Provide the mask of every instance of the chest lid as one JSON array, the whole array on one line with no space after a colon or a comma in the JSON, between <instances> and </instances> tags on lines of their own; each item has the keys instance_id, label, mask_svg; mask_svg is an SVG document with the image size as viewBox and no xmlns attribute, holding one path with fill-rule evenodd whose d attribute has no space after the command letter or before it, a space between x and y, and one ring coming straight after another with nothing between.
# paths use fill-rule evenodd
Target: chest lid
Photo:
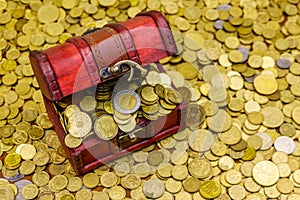
<instances>
[{"instance_id":1,"label":"chest lid","mask_svg":"<svg viewBox=\"0 0 300 200\"><path fill-rule=\"evenodd\" d=\"M131 60L143 66L159 60L177 53L176 45L168 23L163 15L157 11L149 11L138 14L135 18L119 23L109 24L105 25L102 29L94 31L83 36L70 38L64 43L42 51L32 51L30 54L30 60L34 71L42 92L50 101L58 101L67 96L86 89L117 77L129 70L124 64L118 68L111 68L118 62L124 60Z\"/></svg>"}]
</instances>

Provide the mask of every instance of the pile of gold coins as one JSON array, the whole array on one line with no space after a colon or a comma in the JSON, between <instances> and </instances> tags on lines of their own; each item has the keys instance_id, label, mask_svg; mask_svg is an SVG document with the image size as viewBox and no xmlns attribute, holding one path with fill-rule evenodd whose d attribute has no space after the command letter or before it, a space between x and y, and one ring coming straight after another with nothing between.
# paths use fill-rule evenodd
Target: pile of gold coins
<instances>
[{"instance_id":1,"label":"pile of gold coins","mask_svg":"<svg viewBox=\"0 0 300 200\"><path fill-rule=\"evenodd\" d=\"M273 199L299 200L300 195L300 33L299 0L98 0L39 0L31 1L27 0L13 1L0 0L0 167L1 171L0 188L0 199L45 199L108 200L131 199L188 200L217 199L221 200L238 199L254 200ZM65 107L62 121L70 131L65 141L70 148L76 148L91 133L95 126L94 120L98 119L100 127L111 122L116 124L107 135L99 133L99 137L110 138L121 125L127 120L136 124L136 119L140 117L155 119L163 114L168 114L178 101L176 93L165 86L171 81L188 104L186 124L187 128L169 137L120 159L96 169L82 176L76 176L48 117L40 90L29 61L29 51L46 49L64 42L69 37L81 35L91 27L101 28L104 24L124 21L145 10L158 10L165 15L173 31L179 52L177 56L169 57L161 60L165 71L157 83L157 73L153 69L143 84L133 84L131 90L136 92L140 99L140 110L129 114L119 113L110 97L127 88L112 92L117 82L112 82L108 85L100 85L94 96L88 92L79 103L67 109L68 104L60 102L60 106ZM122 107L134 109L137 102L132 92L132 101L124 103ZM78 132L77 124L82 124L75 115L90 122L82 126L82 132Z\"/></svg>"},{"instance_id":2,"label":"pile of gold coins","mask_svg":"<svg viewBox=\"0 0 300 200\"><path fill-rule=\"evenodd\" d=\"M57 103L62 110L61 111L62 121L67 133L65 140L66 146L70 148L78 148L86 137L95 134L101 139L108 140L115 138L119 131L119 130L125 133L129 133L135 129L141 118L145 118L149 120L157 120L159 117L169 115L183 100L182 94L171 86L171 79L168 74L160 72L154 70L150 70L145 77L136 78L127 89L124 87L115 89L114 85L118 82L114 80L97 86L94 96L82 94L83 96L78 104L71 104L69 105L63 101ZM137 87L136 91L132 90ZM141 82L141 86L137 84ZM157 65L153 64L152 67ZM113 96L113 90L115 94ZM142 79L138 81L137 79Z\"/></svg>"}]
</instances>

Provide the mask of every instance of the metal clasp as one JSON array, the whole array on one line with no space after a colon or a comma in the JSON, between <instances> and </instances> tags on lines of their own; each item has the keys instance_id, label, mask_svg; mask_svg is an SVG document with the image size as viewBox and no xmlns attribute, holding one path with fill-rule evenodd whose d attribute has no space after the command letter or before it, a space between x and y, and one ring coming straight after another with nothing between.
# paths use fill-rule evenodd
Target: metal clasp
<instances>
[{"instance_id":1,"label":"metal clasp","mask_svg":"<svg viewBox=\"0 0 300 200\"><path fill-rule=\"evenodd\" d=\"M142 68L139 64L133 61L129 60L123 60L116 63L116 64L110 67L101 68L99 74L101 78L106 79L126 72L130 70L131 70L130 77L129 75L128 81L132 80L134 68L139 68L137 69L141 70L142 76L144 76L147 74L147 70Z\"/></svg>"},{"instance_id":2,"label":"metal clasp","mask_svg":"<svg viewBox=\"0 0 300 200\"><path fill-rule=\"evenodd\" d=\"M127 134L123 135L118 138L118 142L120 145L121 146L123 145L121 144L128 142L132 142L132 143L136 141L138 138L138 136L140 136L144 134L145 133L145 129L143 128L139 128Z\"/></svg>"}]
</instances>

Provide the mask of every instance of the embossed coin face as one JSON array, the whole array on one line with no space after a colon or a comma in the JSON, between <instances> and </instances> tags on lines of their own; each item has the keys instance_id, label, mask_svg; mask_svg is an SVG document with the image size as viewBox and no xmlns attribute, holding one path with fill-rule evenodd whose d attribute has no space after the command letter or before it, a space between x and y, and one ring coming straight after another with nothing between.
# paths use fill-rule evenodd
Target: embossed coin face
<instances>
[{"instance_id":1,"label":"embossed coin face","mask_svg":"<svg viewBox=\"0 0 300 200\"><path fill-rule=\"evenodd\" d=\"M252 172L254 180L258 183L263 186L270 186L274 184L278 181L279 177L279 170L277 166L273 163L270 161L260 161L262 162L258 162L254 167Z\"/></svg>"},{"instance_id":2,"label":"embossed coin face","mask_svg":"<svg viewBox=\"0 0 300 200\"><path fill-rule=\"evenodd\" d=\"M203 182L202 182L199 190L201 195L206 198L209 199L213 199L219 196L221 192L221 185L215 181L211 180L207 180Z\"/></svg>"},{"instance_id":3,"label":"embossed coin face","mask_svg":"<svg viewBox=\"0 0 300 200\"><path fill-rule=\"evenodd\" d=\"M83 112L76 112L78 113L74 113L70 118L68 123L69 129L69 133L73 136L79 138L81 138L87 135L90 131L92 127L92 121L90 117L87 113Z\"/></svg>"},{"instance_id":4,"label":"embossed coin face","mask_svg":"<svg viewBox=\"0 0 300 200\"><path fill-rule=\"evenodd\" d=\"M118 131L118 127L116 123L114 121L113 117L109 115L103 115L98 118L97 119L94 124L94 128L96 135L100 138L104 140L109 140L113 138L117 135Z\"/></svg>"},{"instance_id":5,"label":"embossed coin face","mask_svg":"<svg viewBox=\"0 0 300 200\"><path fill-rule=\"evenodd\" d=\"M117 93L114 98L113 101L114 108L118 111L123 114L128 114L133 113L138 110L138 109L140 106L140 98L138 95L138 94L131 90L122 90Z\"/></svg>"}]
</instances>

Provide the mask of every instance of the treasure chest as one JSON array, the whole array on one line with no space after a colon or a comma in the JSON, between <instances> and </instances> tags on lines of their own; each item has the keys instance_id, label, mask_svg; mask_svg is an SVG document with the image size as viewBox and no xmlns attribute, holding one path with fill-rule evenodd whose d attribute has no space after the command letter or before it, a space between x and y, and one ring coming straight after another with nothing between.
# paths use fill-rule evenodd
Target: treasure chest
<instances>
[{"instance_id":1,"label":"treasure chest","mask_svg":"<svg viewBox=\"0 0 300 200\"><path fill-rule=\"evenodd\" d=\"M176 54L177 50L171 30L166 20L162 14L156 11L141 12L134 18L121 23L107 24L101 29L90 30L82 36L70 38L64 43L42 51L31 51L30 56L30 61L43 94L47 111L69 160L77 174L81 174L149 145L175 133L182 128L184 128L185 106L184 102L164 72L163 66L157 63L161 59ZM160 77L167 85L157 82Z\"/></svg>"}]
</instances>

